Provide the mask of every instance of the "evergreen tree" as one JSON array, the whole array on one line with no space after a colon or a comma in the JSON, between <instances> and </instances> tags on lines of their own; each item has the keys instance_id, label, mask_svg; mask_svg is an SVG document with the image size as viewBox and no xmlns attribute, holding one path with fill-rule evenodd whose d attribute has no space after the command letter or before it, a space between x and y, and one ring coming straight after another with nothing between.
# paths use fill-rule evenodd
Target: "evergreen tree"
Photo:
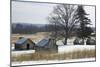
<instances>
[{"instance_id":1,"label":"evergreen tree","mask_svg":"<svg viewBox=\"0 0 100 67\"><path fill-rule=\"evenodd\" d=\"M79 5L77 11L77 19L78 19L80 24L80 28L79 28L77 33L78 35L78 37L82 38L83 42L84 45L84 42L85 38L89 36L91 34L92 30L88 25L91 25L91 20L86 16L88 15L90 15L86 13L82 5Z\"/></svg>"}]
</instances>

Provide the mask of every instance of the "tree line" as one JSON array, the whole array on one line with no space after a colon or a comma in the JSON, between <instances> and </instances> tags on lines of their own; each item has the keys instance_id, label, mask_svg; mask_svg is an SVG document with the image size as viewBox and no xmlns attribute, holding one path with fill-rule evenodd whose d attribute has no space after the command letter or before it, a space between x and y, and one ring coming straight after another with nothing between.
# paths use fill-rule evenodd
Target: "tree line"
<instances>
[{"instance_id":1,"label":"tree line","mask_svg":"<svg viewBox=\"0 0 100 67\"><path fill-rule=\"evenodd\" d=\"M47 32L56 31L54 30L55 26L51 24L32 24L26 23L28 24L24 23L13 23L11 27L12 27L11 30L12 28L12 33L15 34L33 34L39 32ZM58 25L56 30L57 30L59 31L64 29L60 28L62 27Z\"/></svg>"}]
</instances>

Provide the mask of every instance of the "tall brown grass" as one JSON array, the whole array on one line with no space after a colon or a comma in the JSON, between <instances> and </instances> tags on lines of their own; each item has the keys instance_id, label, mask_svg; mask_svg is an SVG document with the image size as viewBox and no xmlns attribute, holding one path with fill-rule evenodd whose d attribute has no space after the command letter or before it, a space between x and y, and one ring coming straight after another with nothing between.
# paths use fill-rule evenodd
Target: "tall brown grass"
<instances>
[{"instance_id":1,"label":"tall brown grass","mask_svg":"<svg viewBox=\"0 0 100 67\"><path fill-rule=\"evenodd\" d=\"M86 50L76 51L64 53L59 54L59 53L45 52L38 52L31 54L25 54L17 56L12 56L12 61L33 61L37 60L35 61L42 60L62 60L73 59L86 58L96 57L96 53L95 49L90 49L92 50Z\"/></svg>"}]
</instances>

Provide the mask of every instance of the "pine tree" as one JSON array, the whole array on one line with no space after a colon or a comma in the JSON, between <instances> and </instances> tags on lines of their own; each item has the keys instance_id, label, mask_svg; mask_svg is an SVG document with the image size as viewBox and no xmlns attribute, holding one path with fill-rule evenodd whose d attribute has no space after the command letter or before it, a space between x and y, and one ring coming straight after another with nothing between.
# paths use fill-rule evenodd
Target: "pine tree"
<instances>
[{"instance_id":1,"label":"pine tree","mask_svg":"<svg viewBox=\"0 0 100 67\"><path fill-rule=\"evenodd\" d=\"M77 19L78 19L80 24L80 28L79 28L77 33L78 35L78 37L82 38L83 42L84 45L84 42L85 38L89 36L91 34L92 30L89 26L88 28L88 25L91 25L91 20L86 16L88 15L90 15L86 13L82 5L79 5L77 11Z\"/></svg>"}]
</instances>

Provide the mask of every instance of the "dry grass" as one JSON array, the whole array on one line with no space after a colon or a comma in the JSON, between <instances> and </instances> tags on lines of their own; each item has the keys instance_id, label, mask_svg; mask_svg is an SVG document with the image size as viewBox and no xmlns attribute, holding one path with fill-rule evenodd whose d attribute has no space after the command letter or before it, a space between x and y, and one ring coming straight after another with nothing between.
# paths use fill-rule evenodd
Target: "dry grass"
<instances>
[{"instance_id":1,"label":"dry grass","mask_svg":"<svg viewBox=\"0 0 100 67\"><path fill-rule=\"evenodd\" d=\"M47 37L51 34L48 32L37 32L39 33L31 34L12 34L11 41L12 44L16 42L19 38L20 37L30 38L31 40L36 41Z\"/></svg>"},{"instance_id":2,"label":"dry grass","mask_svg":"<svg viewBox=\"0 0 100 67\"><path fill-rule=\"evenodd\" d=\"M36 53L27 55L23 54L25 55L16 56L12 56L12 61L32 61L30 60L34 61L37 60L35 61L42 60L61 60L74 59L83 58L87 58L96 57L96 54L94 49L90 50L88 50L76 51L65 53L60 54L58 53L53 53L47 52L49 53L44 52L40 53Z\"/></svg>"}]
</instances>

